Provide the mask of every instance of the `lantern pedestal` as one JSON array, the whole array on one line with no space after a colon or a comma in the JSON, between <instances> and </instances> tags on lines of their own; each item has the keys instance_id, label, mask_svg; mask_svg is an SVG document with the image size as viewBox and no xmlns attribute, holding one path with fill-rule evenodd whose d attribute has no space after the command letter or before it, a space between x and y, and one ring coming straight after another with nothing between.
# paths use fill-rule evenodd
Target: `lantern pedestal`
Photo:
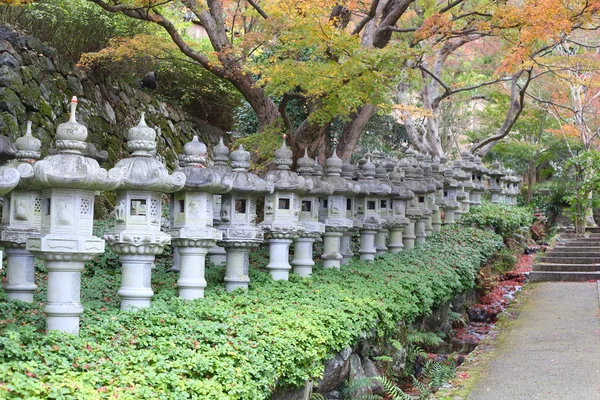
<instances>
[{"instance_id":1,"label":"lantern pedestal","mask_svg":"<svg viewBox=\"0 0 600 400\"><path fill-rule=\"evenodd\" d=\"M180 264L180 276L177 282L179 290L179 297L185 300L191 300L204 297L204 291L207 285L205 278L205 262L209 247L215 242L208 240L176 239L172 239L179 246Z\"/></svg>"},{"instance_id":2,"label":"lantern pedestal","mask_svg":"<svg viewBox=\"0 0 600 400\"><path fill-rule=\"evenodd\" d=\"M224 277L226 291L230 292L239 288L247 291L250 280L249 276L249 254L253 247L256 247L259 243L237 242L230 241L222 244L226 252L226 264L225 279Z\"/></svg>"}]
</instances>

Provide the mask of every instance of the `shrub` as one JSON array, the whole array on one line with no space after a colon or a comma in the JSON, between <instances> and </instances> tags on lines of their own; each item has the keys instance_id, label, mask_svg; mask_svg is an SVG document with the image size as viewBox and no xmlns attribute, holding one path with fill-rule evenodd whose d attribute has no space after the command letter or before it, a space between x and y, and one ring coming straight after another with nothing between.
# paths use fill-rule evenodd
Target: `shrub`
<instances>
[{"instance_id":1,"label":"shrub","mask_svg":"<svg viewBox=\"0 0 600 400\"><path fill-rule=\"evenodd\" d=\"M315 269L312 279L303 279L293 275L289 282L271 280L267 273L251 268L252 285L248 292L225 292L221 283L224 269L212 267L207 270L208 288L204 299L184 301L176 297L176 274L167 272L170 265L165 259L159 260L151 284L156 294L151 308L132 313L119 312L117 291L121 279L113 268L98 268L93 276L81 279L84 308L79 337L54 332L44 335L41 303L10 302L0 294L0 398L94 398L177 399L194 398L217 399L268 399L274 387L300 384L323 373L323 360L336 351L356 342L368 332L386 336L392 333L400 320L411 321L474 285L475 276L482 263L503 246L501 238L493 233L470 228L450 227L431 237L427 243L396 255L388 254L370 264L354 260L340 271ZM44 276L38 273L38 283L44 287Z\"/></svg>"},{"instance_id":2,"label":"shrub","mask_svg":"<svg viewBox=\"0 0 600 400\"><path fill-rule=\"evenodd\" d=\"M490 227L498 234L505 238L509 238L525 227L529 227L533 221L533 216L531 210L525 207L519 207L485 202L480 206L471 208L469 213L463 215L461 221L463 225L479 227L483 229Z\"/></svg>"}]
</instances>

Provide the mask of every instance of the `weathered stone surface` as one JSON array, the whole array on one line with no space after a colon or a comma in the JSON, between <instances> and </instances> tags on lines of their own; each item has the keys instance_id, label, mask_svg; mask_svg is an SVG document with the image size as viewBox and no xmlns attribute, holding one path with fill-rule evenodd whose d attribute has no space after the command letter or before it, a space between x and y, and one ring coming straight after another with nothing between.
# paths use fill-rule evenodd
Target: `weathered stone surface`
<instances>
[{"instance_id":1,"label":"weathered stone surface","mask_svg":"<svg viewBox=\"0 0 600 400\"><path fill-rule=\"evenodd\" d=\"M2 65L0 68L0 86L5 87L12 89L15 93L20 93L23 87L23 82L21 77L19 73L15 70L6 65Z\"/></svg>"},{"instance_id":2,"label":"weathered stone surface","mask_svg":"<svg viewBox=\"0 0 600 400\"><path fill-rule=\"evenodd\" d=\"M5 25L0 25L0 135L5 135L14 140L25 131L19 127L29 119L33 122L32 132L45 143L54 141L54 127L68 119L68 101L74 95L79 97L79 121L89 128L89 141L108 153L107 162L113 165L120 159L124 134L142 112L147 112L150 125L157 127L158 149L171 167L176 163L178 153L182 151L183 145L196 135L205 143L211 146L218 142L219 137L226 133L195 119L176 109L125 83L75 69L71 63L60 60L56 51L32 37L24 35ZM49 150L44 146L44 154Z\"/></svg>"},{"instance_id":3,"label":"weathered stone surface","mask_svg":"<svg viewBox=\"0 0 600 400\"><path fill-rule=\"evenodd\" d=\"M348 347L335 354L334 358L325 361L325 368L323 377L319 381L315 383L315 390L322 394L333 390L341 386L343 382L347 380L350 370L350 363L349 358L352 353L352 349Z\"/></svg>"},{"instance_id":4,"label":"weathered stone surface","mask_svg":"<svg viewBox=\"0 0 600 400\"><path fill-rule=\"evenodd\" d=\"M271 396L271 400L310 400L311 395L312 393L313 383L309 381L303 387L297 388L285 388L276 390Z\"/></svg>"}]
</instances>

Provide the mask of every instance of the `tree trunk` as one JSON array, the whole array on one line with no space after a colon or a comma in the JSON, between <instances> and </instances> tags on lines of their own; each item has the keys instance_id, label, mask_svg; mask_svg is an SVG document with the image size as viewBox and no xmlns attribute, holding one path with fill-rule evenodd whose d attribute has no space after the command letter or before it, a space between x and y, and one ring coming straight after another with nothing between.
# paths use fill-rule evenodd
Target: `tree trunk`
<instances>
[{"instance_id":1,"label":"tree trunk","mask_svg":"<svg viewBox=\"0 0 600 400\"><path fill-rule=\"evenodd\" d=\"M375 106L371 104L365 104L358 113L354 113L351 115L352 121L345 124L343 128L340 140L337 147L338 156L344 160L349 160L352 155L353 154L359 139L366 125L376 110Z\"/></svg>"}]
</instances>

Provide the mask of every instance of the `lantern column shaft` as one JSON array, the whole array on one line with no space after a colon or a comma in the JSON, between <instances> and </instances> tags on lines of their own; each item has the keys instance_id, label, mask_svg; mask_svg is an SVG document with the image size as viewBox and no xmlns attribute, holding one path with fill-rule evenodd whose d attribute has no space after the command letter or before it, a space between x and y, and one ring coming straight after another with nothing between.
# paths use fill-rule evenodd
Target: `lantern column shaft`
<instances>
[{"instance_id":1,"label":"lantern column shaft","mask_svg":"<svg viewBox=\"0 0 600 400\"><path fill-rule=\"evenodd\" d=\"M229 292L239 288L247 290L250 279L248 275L249 271L249 253L251 249L248 247L226 247L226 271L224 280L226 289Z\"/></svg>"},{"instance_id":2,"label":"lantern column shaft","mask_svg":"<svg viewBox=\"0 0 600 400\"><path fill-rule=\"evenodd\" d=\"M403 240L403 234L404 228L400 227L394 227L390 229L390 242L388 246L390 253L395 254L399 253L404 247Z\"/></svg>"},{"instance_id":3,"label":"lantern column shaft","mask_svg":"<svg viewBox=\"0 0 600 400\"><path fill-rule=\"evenodd\" d=\"M383 255L387 253L388 252L388 248L386 244L387 242L387 236L388 230L384 228L380 228L376 233L375 238L376 254L379 255Z\"/></svg>"},{"instance_id":4,"label":"lantern column shaft","mask_svg":"<svg viewBox=\"0 0 600 400\"><path fill-rule=\"evenodd\" d=\"M352 239L354 233L351 229L347 231L343 232L343 235L340 240L340 251L343 257L341 264L346 265L354 255L351 249Z\"/></svg>"},{"instance_id":5,"label":"lantern column shaft","mask_svg":"<svg viewBox=\"0 0 600 400\"><path fill-rule=\"evenodd\" d=\"M269 263L266 267L269 269L271 276L274 280L288 280L291 267L289 263L289 248L293 240L291 239L271 238L268 239L269 247Z\"/></svg>"},{"instance_id":6,"label":"lantern column shaft","mask_svg":"<svg viewBox=\"0 0 600 400\"><path fill-rule=\"evenodd\" d=\"M122 280L121 287L118 293L121 298L121 310L129 310L149 307L151 298L154 294L151 288L151 270L155 257L154 255L147 255L141 254L127 255L121 254L119 257L122 264Z\"/></svg>"},{"instance_id":7,"label":"lantern column shaft","mask_svg":"<svg viewBox=\"0 0 600 400\"><path fill-rule=\"evenodd\" d=\"M302 236L296 239L294 247L294 257L291 263L293 266L293 272L302 277L309 277L312 273L312 269L315 264L312 258L313 248L313 243L315 242L315 238L305 237Z\"/></svg>"},{"instance_id":8,"label":"lantern column shaft","mask_svg":"<svg viewBox=\"0 0 600 400\"><path fill-rule=\"evenodd\" d=\"M83 307L80 302L80 292L81 272L84 268L84 261L54 261L46 260L45 265L48 271L48 283L47 300L44 310L46 317L46 327L47 331L55 330L75 334L79 334L79 318L83 311Z\"/></svg>"},{"instance_id":9,"label":"lantern column shaft","mask_svg":"<svg viewBox=\"0 0 600 400\"><path fill-rule=\"evenodd\" d=\"M6 247L5 252L7 260L7 282L4 287L8 297L13 300L19 300L30 303L33 303L33 294L37 287L35 284L35 257L28 251L22 248L14 248Z\"/></svg>"},{"instance_id":10,"label":"lantern column shaft","mask_svg":"<svg viewBox=\"0 0 600 400\"><path fill-rule=\"evenodd\" d=\"M185 300L191 300L204 297L204 291L207 285L205 278L205 264L206 256L208 252L208 248L204 247L183 247L179 247L180 263L180 277L177 282L179 290L179 297Z\"/></svg>"},{"instance_id":11,"label":"lantern column shaft","mask_svg":"<svg viewBox=\"0 0 600 400\"><path fill-rule=\"evenodd\" d=\"M324 245L323 243L324 250L324 254L321 256L324 261L323 268L333 268L340 269L341 264L342 256L340 252L340 240L342 236L342 232L338 232L326 231L323 235Z\"/></svg>"}]
</instances>

